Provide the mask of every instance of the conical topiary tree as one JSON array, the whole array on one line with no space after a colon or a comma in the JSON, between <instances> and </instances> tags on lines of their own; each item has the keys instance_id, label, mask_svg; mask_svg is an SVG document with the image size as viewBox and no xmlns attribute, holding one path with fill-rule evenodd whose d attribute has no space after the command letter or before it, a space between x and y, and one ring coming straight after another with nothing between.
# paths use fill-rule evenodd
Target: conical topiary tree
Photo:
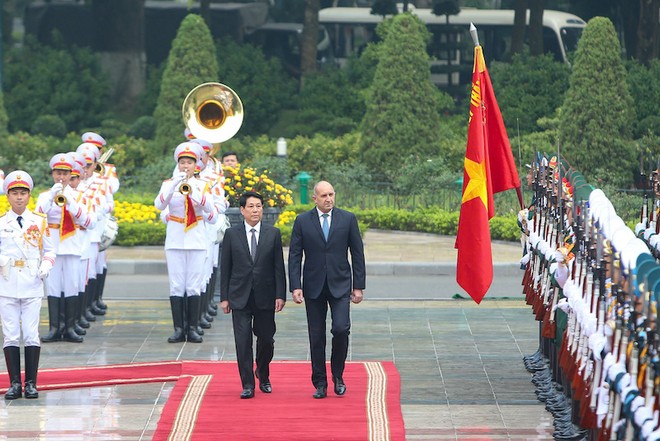
<instances>
[{"instance_id":1,"label":"conical topiary tree","mask_svg":"<svg viewBox=\"0 0 660 441\"><path fill-rule=\"evenodd\" d=\"M185 140L183 133L185 127L182 117L181 107L186 96L193 88L203 82L218 82L218 64L215 46L210 31L202 18L195 14L189 14L183 20L173 41L161 82L161 87L154 114L157 124L155 140L157 148L161 148L164 154L170 154L177 145Z\"/></svg>"},{"instance_id":2,"label":"conical topiary tree","mask_svg":"<svg viewBox=\"0 0 660 441\"><path fill-rule=\"evenodd\" d=\"M451 98L433 85L430 79L429 57L426 51L426 44L429 34L424 24L416 17L408 13L402 13L382 23L377 30L383 39L377 51L379 59L371 86L368 91L366 102L367 109L361 125L362 136L361 143L361 151L364 162L372 169L377 177L390 180L398 173L402 160L406 157L413 155L423 160L439 154L439 141L442 135L440 125L440 113L453 105Z\"/></svg>"},{"instance_id":3,"label":"conical topiary tree","mask_svg":"<svg viewBox=\"0 0 660 441\"><path fill-rule=\"evenodd\" d=\"M613 24L608 18L596 17L588 22L579 42L570 78L570 85L560 112L559 140L564 156L591 181L600 180L618 185L631 181L635 159L635 154L630 142L633 122L635 117L633 104L626 80L626 72L621 57L620 45Z\"/></svg>"}]
</instances>

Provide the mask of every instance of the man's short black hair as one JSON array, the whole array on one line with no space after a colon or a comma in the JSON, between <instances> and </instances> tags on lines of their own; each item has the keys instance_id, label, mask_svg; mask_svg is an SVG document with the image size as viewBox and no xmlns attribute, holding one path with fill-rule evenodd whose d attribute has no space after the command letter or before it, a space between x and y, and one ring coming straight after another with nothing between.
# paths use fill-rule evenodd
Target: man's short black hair
<instances>
[{"instance_id":1,"label":"man's short black hair","mask_svg":"<svg viewBox=\"0 0 660 441\"><path fill-rule=\"evenodd\" d=\"M221 159L223 159L228 156L236 156L237 160L237 162L239 158L237 153L232 151L229 151L222 154Z\"/></svg>"},{"instance_id":2,"label":"man's short black hair","mask_svg":"<svg viewBox=\"0 0 660 441\"><path fill-rule=\"evenodd\" d=\"M247 191L241 195L239 199L239 206L245 208L246 204L248 198L252 197L260 199L262 206L264 202L262 195L256 192L252 191Z\"/></svg>"}]
</instances>

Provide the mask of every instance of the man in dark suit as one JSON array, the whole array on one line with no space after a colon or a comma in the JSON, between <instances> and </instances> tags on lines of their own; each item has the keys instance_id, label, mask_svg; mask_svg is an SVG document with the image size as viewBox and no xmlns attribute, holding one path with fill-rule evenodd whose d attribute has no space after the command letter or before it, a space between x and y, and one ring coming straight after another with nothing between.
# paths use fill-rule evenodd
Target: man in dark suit
<instances>
[{"instance_id":1,"label":"man in dark suit","mask_svg":"<svg viewBox=\"0 0 660 441\"><path fill-rule=\"evenodd\" d=\"M255 383L253 368L254 361L252 332L256 337L256 375L259 380L259 389L265 393L272 393L272 388L269 377L269 364L274 354L275 314L284 308L286 296L286 285L282 241L279 229L262 223L263 209L263 197L258 193L246 192L239 199L240 210L245 222L227 229L223 242L220 273L221 277L221 301L220 306L225 313L232 312L232 319L239 372L243 388L240 398L247 399L254 397Z\"/></svg>"},{"instance_id":2,"label":"man in dark suit","mask_svg":"<svg viewBox=\"0 0 660 441\"><path fill-rule=\"evenodd\" d=\"M354 214L334 207L335 193L331 184L322 180L315 185L313 198L317 207L296 217L292 231L289 254L289 271L290 287L295 303L302 303L305 298L312 366L312 383L316 389L313 398L326 398L328 385L326 369L326 321L328 305L331 311L332 325L331 330L332 336L331 370L336 394L343 395L346 391L343 374L348 348L350 329L350 302L357 303L362 302L366 279L364 251L357 220ZM301 279L301 269L303 254L305 261ZM347 259L350 249L352 268Z\"/></svg>"}]
</instances>

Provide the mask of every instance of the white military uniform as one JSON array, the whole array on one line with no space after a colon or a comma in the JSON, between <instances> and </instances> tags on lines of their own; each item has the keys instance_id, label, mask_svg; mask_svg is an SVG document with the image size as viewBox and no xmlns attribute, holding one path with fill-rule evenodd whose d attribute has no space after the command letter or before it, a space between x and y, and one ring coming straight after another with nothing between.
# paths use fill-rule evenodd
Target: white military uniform
<instances>
[{"instance_id":1,"label":"white military uniform","mask_svg":"<svg viewBox=\"0 0 660 441\"><path fill-rule=\"evenodd\" d=\"M35 212L46 214L51 235L54 241L58 243L57 258L55 265L46 283L47 295L59 298L63 291L65 297L78 296L81 267L81 258L83 247L82 237L76 231L81 228L90 229L95 227L96 221L94 214L88 212L86 204L79 202L82 194L68 186L62 190L67 202L64 208L59 206L55 203L55 194L50 190L41 193L38 197ZM69 216L75 225L73 231L64 231L68 221L64 216ZM67 159L73 162L73 157Z\"/></svg>"},{"instance_id":2,"label":"white military uniform","mask_svg":"<svg viewBox=\"0 0 660 441\"><path fill-rule=\"evenodd\" d=\"M179 190L180 182L171 179L163 182L159 193L155 201L155 207L161 211L168 207L165 247L170 285L170 296L178 296L182 297L186 292L188 296L199 295L204 283L204 265L207 249L206 229L203 220L214 223L217 218L212 198L207 196L204 190L205 182L192 178L187 181L191 188L190 199L195 218L194 223L186 226L186 204L190 208L190 202L186 202L186 196L182 195Z\"/></svg>"},{"instance_id":3,"label":"white military uniform","mask_svg":"<svg viewBox=\"0 0 660 441\"><path fill-rule=\"evenodd\" d=\"M46 270L55 263L56 246L49 233L46 217L26 210L21 215L22 228L19 226L18 215L11 210L0 218L0 294L0 311L4 340L3 347L12 346L20 346L21 330L25 346L40 346L39 331L40 310L44 291L44 286L39 274L39 269Z\"/></svg>"}]
</instances>

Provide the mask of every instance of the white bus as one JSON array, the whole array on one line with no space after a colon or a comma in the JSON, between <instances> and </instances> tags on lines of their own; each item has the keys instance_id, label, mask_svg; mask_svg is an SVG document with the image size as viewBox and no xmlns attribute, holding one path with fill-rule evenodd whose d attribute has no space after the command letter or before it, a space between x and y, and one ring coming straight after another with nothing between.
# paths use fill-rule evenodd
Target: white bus
<instances>
[{"instance_id":1,"label":"white bus","mask_svg":"<svg viewBox=\"0 0 660 441\"><path fill-rule=\"evenodd\" d=\"M480 43L484 49L484 55L488 64L493 60L508 60L510 56L511 40L514 18L514 10L505 10L462 8L459 14L449 16L449 26L445 16L435 16L430 9L422 9L409 6L409 11L419 17L427 26L432 35L428 48L431 59L431 71L432 81L441 87L462 86L470 83L474 48L469 32L469 23L474 23L478 30ZM375 38L375 27L383 20L382 16L370 14L370 7L332 7L319 10L319 21L328 31L333 47L333 54L338 65L345 65L348 58L355 54L359 54L365 46ZM550 53L559 61L568 62L567 54L577 49L577 42L586 23L580 18L569 13L545 9L543 17L543 35L545 52Z\"/></svg>"}]
</instances>

